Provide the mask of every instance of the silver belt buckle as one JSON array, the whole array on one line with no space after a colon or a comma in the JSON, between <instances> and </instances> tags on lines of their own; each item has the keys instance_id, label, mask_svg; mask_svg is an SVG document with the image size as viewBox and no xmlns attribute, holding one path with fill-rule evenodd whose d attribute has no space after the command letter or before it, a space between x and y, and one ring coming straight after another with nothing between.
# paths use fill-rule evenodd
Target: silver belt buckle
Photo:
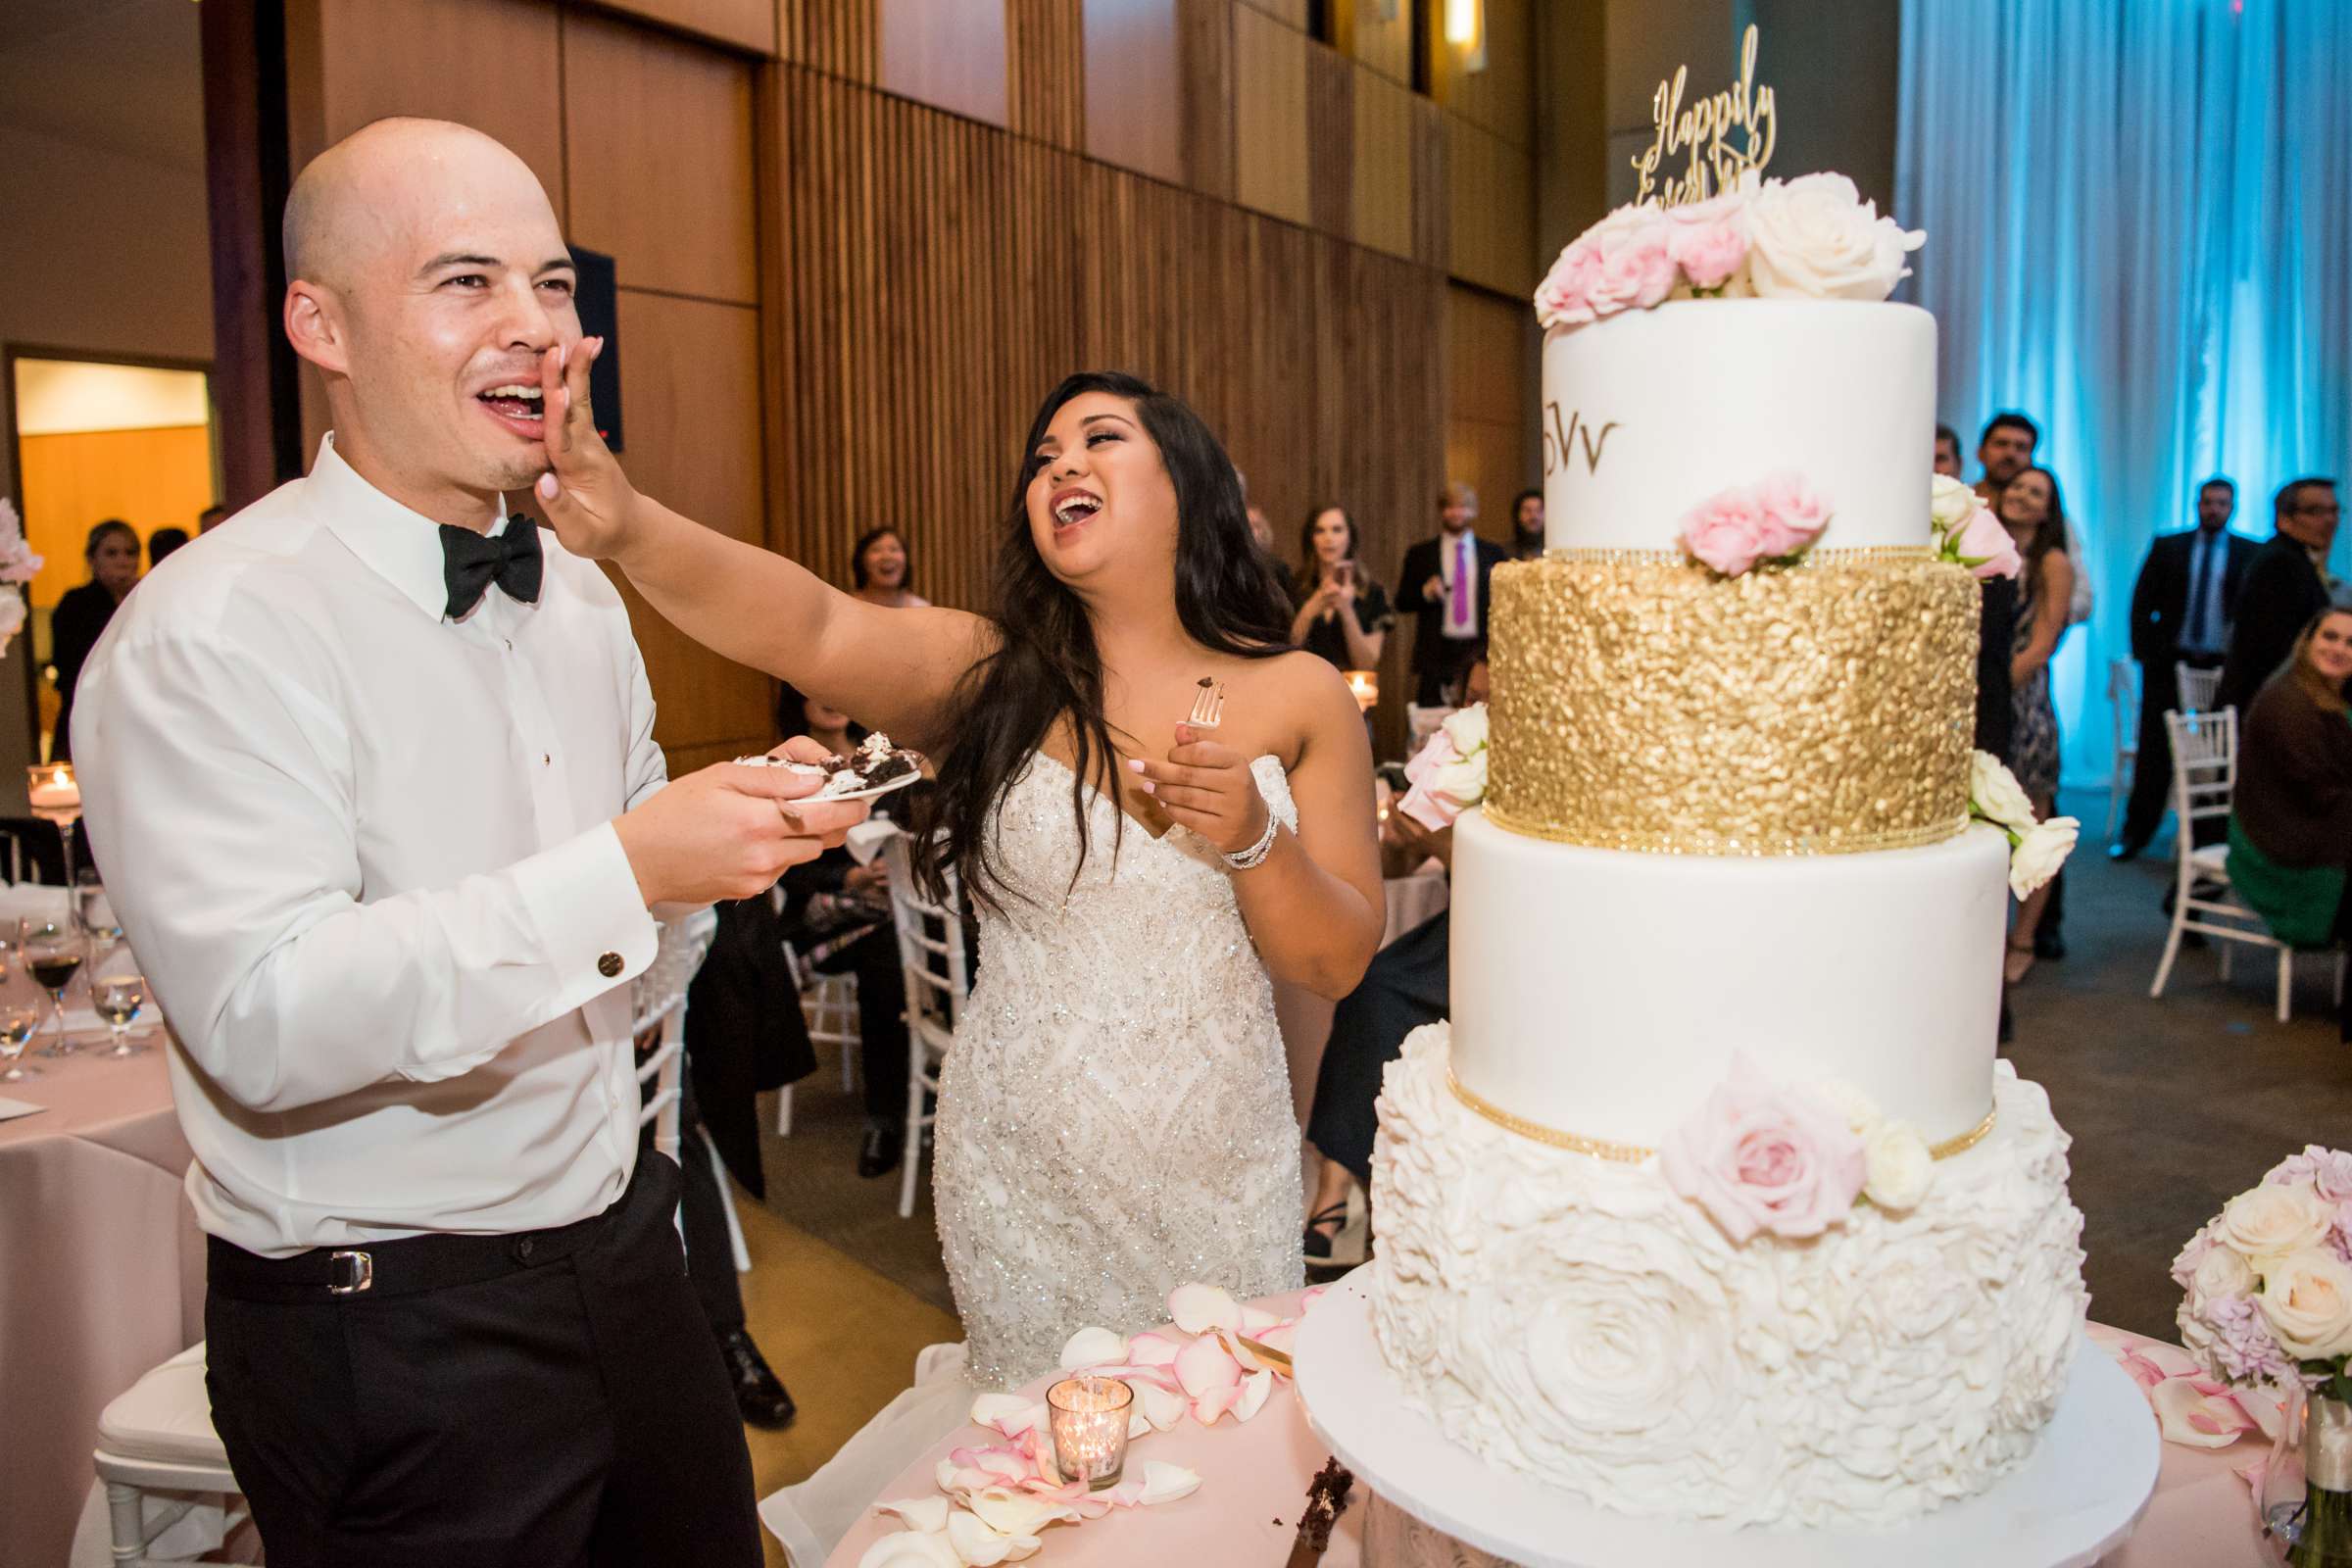
<instances>
[{"instance_id":1,"label":"silver belt buckle","mask_svg":"<svg viewBox=\"0 0 2352 1568\"><path fill-rule=\"evenodd\" d=\"M330 1255L330 1282L327 1288L330 1295L346 1296L368 1292L372 1287L372 1260L369 1252L363 1250L337 1250Z\"/></svg>"}]
</instances>

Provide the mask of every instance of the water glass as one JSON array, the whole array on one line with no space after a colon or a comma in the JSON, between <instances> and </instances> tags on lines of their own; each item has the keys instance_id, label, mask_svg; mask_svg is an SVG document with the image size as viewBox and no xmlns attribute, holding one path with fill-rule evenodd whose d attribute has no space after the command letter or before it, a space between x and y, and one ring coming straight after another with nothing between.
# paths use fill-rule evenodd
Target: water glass
<instances>
[{"instance_id":1,"label":"water glass","mask_svg":"<svg viewBox=\"0 0 2352 1568\"><path fill-rule=\"evenodd\" d=\"M40 1076L39 1070L23 1065L22 1056L41 1022L37 996L20 986L11 986L0 994L0 1062L5 1062L5 1070L0 1070L0 1083L21 1083Z\"/></svg>"},{"instance_id":2,"label":"water glass","mask_svg":"<svg viewBox=\"0 0 2352 1568\"><path fill-rule=\"evenodd\" d=\"M92 982L91 993L94 1009L110 1030L112 1045L106 1055L121 1058L142 1054L147 1047L132 1044L128 1032L130 1024L139 1016L147 1001L147 985L142 975L126 964L111 963L100 969Z\"/></svg>"},{"instance_id":3,"label":"water glass","mask_svg":"<svg viewBox=\"0 0 2352 1568\"><path fill-rule=\"evenodd\" d=\"M122 940L122 932L99 874L93 868L83 868L74 889L74 905L76 921L93 941L110 946Z\"/></svg>"}]
</instances>

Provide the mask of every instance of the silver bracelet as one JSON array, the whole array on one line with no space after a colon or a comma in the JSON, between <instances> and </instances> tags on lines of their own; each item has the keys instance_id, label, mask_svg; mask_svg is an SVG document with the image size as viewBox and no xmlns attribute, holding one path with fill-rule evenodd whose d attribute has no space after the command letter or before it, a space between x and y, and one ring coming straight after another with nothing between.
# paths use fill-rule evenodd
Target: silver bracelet
<instances>
[{"instance_id":1,"label":"silver bracelet","mask_svg":"<svg viewBox=\"0 0 2352 1568\"><path fill-rule=\"evenodd\" d=\"M1222 858L1230 870L1239 871L1252 868L1263 862L1271 853L1279 825L1274 814L1269 808L1266 827L1256 842L1244 851L1224 854Z\"/></svg>"}]
</instances>

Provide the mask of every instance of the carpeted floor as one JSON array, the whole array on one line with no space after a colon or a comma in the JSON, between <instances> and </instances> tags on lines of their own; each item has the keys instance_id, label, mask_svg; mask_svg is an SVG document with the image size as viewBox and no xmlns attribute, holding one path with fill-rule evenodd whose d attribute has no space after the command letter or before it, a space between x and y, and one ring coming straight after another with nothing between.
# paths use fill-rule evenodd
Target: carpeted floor
<instances>
[{"instance_id":1,"label":"carpeted floor","mask_svg":"<svg viewBox=\"0 0 2352 1568\"><path fill-rule=\"evenodd\" d=\"M2069 869L2064 961L2042 963L2012 993L2017 1036L2008 1053L2023 1075L2043 1083L2074 1141L2072 1194L2083 1213L2093 1316L2126 1328L2170 1339L2179 1294L2167 1275L2171 1258L2194 1229L2278 1158L2309 1144L2352 1140L2352 1049L2338 1043L2328 957L2299 959L2292 1022L2274 1018L2275 959L2244 949L2226 984L2214 950L2182 954L2162 1001L2147 994L2167 927L2157 906L2172 873L2169 832L2148 858L2119 867L2087 839ZM916 1349L957 1336L932 1216L925 1162L913 1218L897 1217L898 1178L861 1182L852 1170L863 1113L832 1070L797 1087L793 1137L767 1140L768 1211L741 1204L758 1267L746 1284L755 1334L800 1398L803 1415L789 1434L753 1436L762 1492L801 1477L908 1382ZM2064 803L2095 834L2105 819L2104 796L2070 794Z\"/></svg>"}]
</instances>

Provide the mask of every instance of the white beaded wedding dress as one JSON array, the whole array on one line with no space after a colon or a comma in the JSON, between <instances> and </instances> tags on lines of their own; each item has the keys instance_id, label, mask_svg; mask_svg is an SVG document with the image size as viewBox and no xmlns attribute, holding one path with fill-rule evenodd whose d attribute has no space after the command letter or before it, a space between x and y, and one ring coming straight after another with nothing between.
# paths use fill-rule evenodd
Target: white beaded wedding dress
<instances>
[{"instance_id":1,"label":"white beaded wedding dress","mask_svg":"<svg viewBox=\"0 0 2352 1568\"><path fill-rule=\"evenodd\" d=\"M808 1482L769 1495L760 1512L799 1564L818 1564L899 1473L965 1420L974 1391L1015 1388L1052 1369L1067 1337L1090 1324L1128 1333L1163 1321L1168 1291L1193 1281L1221 1285L1243 1299L1296 1289L1302 1281L1299 1137L1270 985L1216 850L1181 826L1156 839L1091 789L1083 867L1068 766L1041 753L1004 794L994 856L1008 883L999 910L981 913L979 973L944 1066L935 1140L934 1193L940 1235L966 1345L931 1347L918 1360L915 1381ZM1281 762L1269 755L1252 763L1252 776L1275 817L1296 831L1297 811Z\"/></svg>"}]
</instances>

